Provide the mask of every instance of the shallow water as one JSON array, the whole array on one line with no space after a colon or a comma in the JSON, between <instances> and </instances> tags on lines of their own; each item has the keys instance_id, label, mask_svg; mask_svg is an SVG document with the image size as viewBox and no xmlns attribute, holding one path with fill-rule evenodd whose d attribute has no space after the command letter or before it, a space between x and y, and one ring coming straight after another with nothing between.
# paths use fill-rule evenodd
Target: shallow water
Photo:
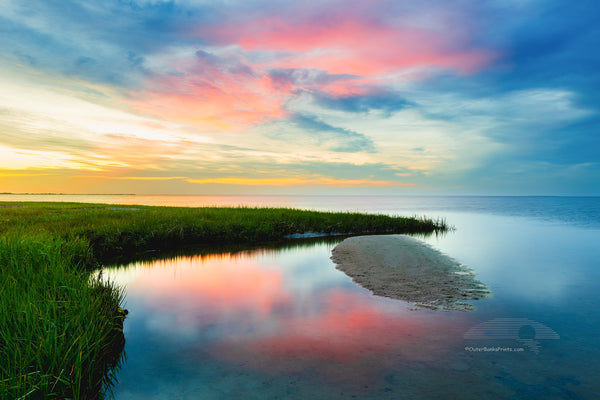
<instances>
[{"instance_id":1,"label":"shallow water","mask_svg":"<svg viewBox=\"0 0 600 400\"><path fill-rule=\"evenodd\" d=\"M350 281L329 259L334 241L280 249L186 257L105 270L104 274L127 287L126 361L119 374L114 396L118 399L260 399L293 398L429 399L433 398L500 399L600 399L600 368L598 299L600 231L596 213L598 198L583 208L579 200L560 199L549 212L547 198L525 198L520 206L510 197L503 208L496 197L486 210L483 198L467 199L462 210L457 203L448 208L440 198L430 198L428 203L413 213L445 217L457 230L441 236L431 236L421 239L476 271L478 279L491 286L494 298L470 302L478 308L473 313L411 310L411 304L374 296ZM402 214L410 213L407 206L382 198L369 211ZM362 205L355 201L354 208L364 211Z\"/></svg>"}]
</instances>

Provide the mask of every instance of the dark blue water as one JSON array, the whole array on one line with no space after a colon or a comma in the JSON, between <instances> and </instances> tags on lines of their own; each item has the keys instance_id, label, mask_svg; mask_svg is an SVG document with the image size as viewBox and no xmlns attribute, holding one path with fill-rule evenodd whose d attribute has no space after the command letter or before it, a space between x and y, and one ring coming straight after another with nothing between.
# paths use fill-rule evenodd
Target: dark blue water
<instances>
[{"instance_id":1,"label":"dark blue water","mask_svg":"<svg viewBox=\"0 0 600 400\"><path fill-rule=\"evenodd\" d=\"M405 215L425 215L444 218L457 229L444 235L421 239L476 271L477 279L490 285L495 297L471 302L478 308L473 313L413 310L409 303L373 296L336 269L329 258L335 243L324 243L140 263L109 271L108 276L126 286L128 315L125 326L127 360L121 370L115 392L116 399L352 399L451 399L600 399L600 318L597 311L600 305L600 237L599 198L531 197L288 197L242 198L230 196L222 205L284 205L302 208L353 210Z\"/></svg>"}]
</instances>

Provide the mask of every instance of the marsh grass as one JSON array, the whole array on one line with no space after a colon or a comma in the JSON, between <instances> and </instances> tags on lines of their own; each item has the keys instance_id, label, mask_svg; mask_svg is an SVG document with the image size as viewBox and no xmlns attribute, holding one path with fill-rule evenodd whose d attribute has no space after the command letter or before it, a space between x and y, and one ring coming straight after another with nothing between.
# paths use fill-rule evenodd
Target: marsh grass
<instances>
[{"instance_id":1,"label":"marsh grass","mask_svg":"<svg viewBox=\"0 0 600 400\"><path fill-rule=\"evenodd\" d=\"M124 296L122 289L100 279L91 270L103 264L129 261L149 252L171 251L191 246L197 247L222 245L245 246L285 240L285 236L310 232L332 234L428 233L447 230L444 221L434 221L423 218L405 218L354 213L328 213L280 208L194 208L127 206L70 203L0 203L0 307L0 394L2 399L37 399L58 398L87 399L103 397L103 388L109 387L123 345L122 324L124 316L120 307Z\"/></svg>"},{"instance_id":2,"label":"marsh grass","mask_svg":"<svg viewBox=\"0 0 600 400\"><path fill-rule=\"evenodd\" d=\"M89 273L72 261L79 255L86 252L89 247L84 240L67 240L50 236L46 233L36 233L29 235L6 235L0 239L0 264L2 268L2 280L0 284L0 305L2 309L0 320L0 391L3 399L78 398L94 398L108 374L107 367L116 362L109 359L114 356L113 346L118 326L118 310L123 294L118 287L89 278Z\"/></svg>"}]
</instances>

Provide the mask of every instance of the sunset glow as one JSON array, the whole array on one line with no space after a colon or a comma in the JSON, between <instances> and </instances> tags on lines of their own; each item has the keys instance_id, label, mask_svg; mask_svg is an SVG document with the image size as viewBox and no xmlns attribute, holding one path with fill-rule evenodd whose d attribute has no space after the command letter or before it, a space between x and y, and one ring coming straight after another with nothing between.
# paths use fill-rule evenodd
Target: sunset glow
<instances>
[{"instance_id":1,"label":"sunset glow","mask_svg":"<svg viewBox=\"0 0 600 400\"><path fill-rule=\"evenodd\" d=\"M537 194L598 194L596 182L600 176L597 96L599 56L589 49L596 48L600 35L595 22L598 5L560 0L515 2L445 1L329 1L311 4L285 1L209 2L199 0L108 2L101 8L91 1L6 1L0 9L3 31L0 40L0 192L27 192L180 194L259 193ZM136 181L128 191L124 181Z\"/></svg>"}]
</instances>

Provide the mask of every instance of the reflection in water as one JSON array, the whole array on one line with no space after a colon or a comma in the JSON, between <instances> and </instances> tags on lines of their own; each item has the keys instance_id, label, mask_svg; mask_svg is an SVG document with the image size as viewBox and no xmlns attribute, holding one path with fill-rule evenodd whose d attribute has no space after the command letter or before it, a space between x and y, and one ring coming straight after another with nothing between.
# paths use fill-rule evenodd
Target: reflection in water
<instances>
[{"instance_id":1,"label":"reflection in water","mask_svg":"<svg viewBox=\"0 0 600 400\"><path fill-rule=\"evenodd\" d=\"M407 368L442 357L449 347L462 345L461 334L470 326L464 315L409 311L407 304L376 297L351 283L345 275L336 270L328 258L332 245L322 244L308 248L216 254L134 264L129 267L105 271L111 279L127 287L127 306L130 311L125 330L127 362L120 374L116 398L143 397L158 390L175 397L186 391L199 395L225 393L234 398L235 387L259 380L277 380L269 390L276 391L294 389L300 398L319 389L335 398L330 392L366 395L375 389L384 390L391 385L383 380L385 370ZM211 373L203 372L210 365ZM220 370L220 379L214 376Z\"/></svg>"},{"instance_id":2,"label":"reflection in water","mask_svg":"<svg viewBox=\"0 0 600 400\"><path fill-rule=\"evenodd\" d=\"M449 222L457 225L457 230L445 236L423 238L431 245L477 270L477 278L491 286L496 297L478 302L474 313L411 311L406 303L373 296L353 283L328 260L337 241L325 241L303 246L174 258L103 271L112 279L126 287L129 313L125 326L127 362L119 373L116 399L350 399L418 399L445 398L544 399L548 398L599 399L598 378L600 355L597 344L599 326L597 288L600 271L597 267L599 231L496 216L449 214ZM472 328L508 319L513 322L530 321L532 327L546 326L557 333L557 339L549 340L533 336L539 343L537 353L524 346L528 332L504 336L494 331L475 338L467 334ZM485 348L525 347L525 352L478 351Z\"/></svg>"}]
</instances>

